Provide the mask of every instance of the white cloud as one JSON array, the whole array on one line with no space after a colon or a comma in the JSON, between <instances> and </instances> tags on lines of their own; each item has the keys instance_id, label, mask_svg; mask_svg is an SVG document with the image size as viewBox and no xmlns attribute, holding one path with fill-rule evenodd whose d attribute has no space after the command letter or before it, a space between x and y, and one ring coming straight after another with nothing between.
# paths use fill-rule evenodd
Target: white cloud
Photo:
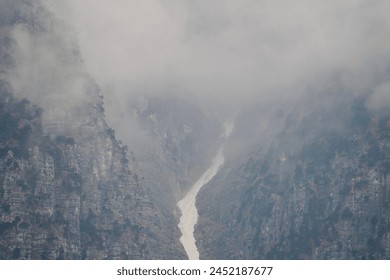
<instances>
[{"instance_id":1,"label":"white cloud","mask_svg":"<svg viewBox=\"0 0 390 280\"><path fill-rule=\"evenodd\" d=\"M255 97L264 100L294 98L302 93L293 89L322 82L336 72L342 74L341 81L353 92L369 91L387 74L384 64L388 63L390 55L390 23L387 15L390 8L390 1L350 0L315 1L311 0L288 1L279 0L207 1L177 0L159 1L113 0L109 1L75 0L66 1L46 0L54 6L56 11L73 24L79 35L82 54L88 70L102 87L107 99L113 98L122 99L142 91L155 94L173 90L185 96L199 100L215 109L229 111L238 105Z\"/></svg>"}]
</instances>

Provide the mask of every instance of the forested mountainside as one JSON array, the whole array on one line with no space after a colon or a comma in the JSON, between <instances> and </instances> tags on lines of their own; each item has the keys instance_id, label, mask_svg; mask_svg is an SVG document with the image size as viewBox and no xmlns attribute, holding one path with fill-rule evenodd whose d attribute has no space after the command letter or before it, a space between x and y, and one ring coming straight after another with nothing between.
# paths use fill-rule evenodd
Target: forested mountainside
<instances>
[{"instance_id":1,"label":"forested mountainside","mask_svg":"<svg viewBox=\"0 0 390 280\"><path fill-rule=\"evenodd\" d=\"M106 124L102 97L98 87L85 71L74 38L64 23L57 20L37 1L1 1L0 12L1 35L0 56L1 71L0 106L0 206L0 259L180 259L186 256L178 240L179 231L167 224L164 212L154 204L133 159L129 157L126 147L116 140L113 130ZM31 104L37 102L38 106Z\"/></svg>"},{"instance_id":2,"label":"forested mountainside","mask_svg":"<svg viewBox=\"0 0 390 280\"><path fill-rule=\"evenodd\" d=\"M390 259L390 180L388 176L390 169L390 118L388 113L370 112L366 107L366 98L337 91L332 93L323 93L308 100L303 100L291 107L282 105L275 111L261 112L255 109L249 110L239 118L231 144L249 135L251 140L241 153L232 154L230 159L211 182L202 189L197 200L200 218L195 230L201 258L210 259ZM248 122L256 125L249 127Z\"/></svg>"}]
</instances>

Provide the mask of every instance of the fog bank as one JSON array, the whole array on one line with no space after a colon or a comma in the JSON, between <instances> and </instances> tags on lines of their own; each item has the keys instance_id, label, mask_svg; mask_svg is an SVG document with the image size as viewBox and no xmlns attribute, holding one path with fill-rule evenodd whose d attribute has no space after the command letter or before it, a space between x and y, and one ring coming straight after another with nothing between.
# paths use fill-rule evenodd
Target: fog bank
<instances>
[{"instance_id":1,"label":"fog bank","mask_svg":"<svg viewBox=\"0 0 390 280\"><path fill-rule=\"evenodd\" d=\"M340 83L353 94L373 94L369 103L371 107L380 106L389 101L383 92L387 84L390 53L390 23L387 15L390 10L390 3L386 1L351 0L311 1L307 0L289 1L232 1L181 1L177 0L161 1L154 0L140 1L113 0L97 3L91 0L71 1L46 0L55 12L73 25L77 32L82 54L88 70L102 88L108 103L126 99L137 94L159 94L169 92L201 103L205 108L226 114L255 99L263 102L295 99L308 93L308 87L317 92L333 83Z\"/></svg>"}]
</instances>

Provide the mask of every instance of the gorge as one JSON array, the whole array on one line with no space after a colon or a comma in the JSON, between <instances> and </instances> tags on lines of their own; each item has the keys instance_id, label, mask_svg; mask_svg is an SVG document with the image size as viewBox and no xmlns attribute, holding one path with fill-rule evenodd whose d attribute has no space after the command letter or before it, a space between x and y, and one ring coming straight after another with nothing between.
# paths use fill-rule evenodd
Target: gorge
<instances>
[{"instance_id":1,"label":"gorge","mask_svg":"<svg viewBox=\"0 0 390 280\"><path fill-rule=\"evenodd\" d=\"M219 150L216 156L213 158L211 166L201 176L190 189L186 195L176 204L180 210L181 214L179 225L182 235L180 239L189 258L190 259L199 259L199 254L198 250L196 246L196 241L194 235L194 228L197 222L198 218L198 212L196 206L196 198L198 193L204 185L206 185L217 173L219 169L224 163L223 148L223 143L222 146ZM234 126L233 122L226 122L224 125L224 133L220 136L225 140L232 133Z\"/></svg>"},{"instance_id":2,"label":"gorge","mask_svg":"<svg viewBox=\"0 0 390 280\"><path fill-rule=\"evenodd\" d=\"M199 1L181 0L159 1L104 1L98 4L92 0L0 0L0 259L233 259L390 259L390 40L389 1L306 1Z\"/></svg>"}]
</instances>

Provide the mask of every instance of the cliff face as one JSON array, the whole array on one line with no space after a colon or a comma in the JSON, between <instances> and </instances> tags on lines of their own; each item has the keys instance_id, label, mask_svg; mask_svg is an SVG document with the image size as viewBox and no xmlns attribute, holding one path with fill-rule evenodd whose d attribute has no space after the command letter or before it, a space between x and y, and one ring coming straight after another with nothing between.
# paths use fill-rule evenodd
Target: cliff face
<instances>
[{"instance_id":1,"label":"cliff face","mask_svg":"<svg viewBox=\"0 0 390 280\"><path fill-rule=\"evenodd\" d=\"M182 259L186 257L179 239L178 219L176 203L203 172L221 145L221 129L215 117L198 109L187 98L178 99L176 93L154 96L147 94L133 104L122 104L125 115L109 113L113 126L117 120L120 136L132 152L116 138L114 132L106 122L102 93L85 68L74 31L44 8L44 1L0 0L0 259ZM380 110L374 110L375 104L369 104L370 93L350 93L339 83L330 83L316 96L309 94L297 102L293 98L285 104L254 104L242 111L236 121L234 132L223 145L225 162L217 174L200 192L197 199L199 219L195 232L201 259L390 259L390 115L385 104L379 104ZM376 104L387 99L388 67L382 67L376 72L372 87L377 95ZM348 80L348 74L339 78Z\"/></svg>"},{"instance_id":2,"label":"cliff face","mask_svg":"<svg viewBox=\"0 0 390 280\"><path fill-rule=\"evenodd\" d=\"M38 1L1 1L1 9L7 16L1 18L1 54L0 123L1 127L0 140L0 258L7 259L182 259L185 255L178 239L178 230L172 230L162 210L153 203L133 159L129 161L126 147L116 140L112 129L108 127L105 121L102 97L96 84L83 70L82 61L74 45L65 43L68 33L63 33L58 38L58 27L62 31L67 30L48 13ZM28 100L13 96L30 97L44 109L31 104ZM41 63L42 55L47 54L55 61ZM35 64L37 73L23 66ZM60 48L51 48L57 37L57 43ZM24 49L23 41L30 49Z\"/></svg>"},{"instance_id":3,"label":"cliff face","mask_svg":"<svg viewBox=\"0 0 390 280\"><path fill-rule=\"evenodd\" d=\"M390 169L390 117L366 110L364 97L355 98L338 93L311 101L310 109L301 110L285 108L266 117L270 122L264 125L262 118L256 118L256 113L248 111L238 122L237 129L231 141L249 134L253 137L247 148L227 159L225 165L213 180L200 191L197 202L200 217L196 232L201 258L210 259L386 259L390 257L390 180L388 176ZM253 131L245 130L247 120L256 120L257 126L253 126ZM262 126L260 136L255 133Z\"/></svg>"}]
</instances>

